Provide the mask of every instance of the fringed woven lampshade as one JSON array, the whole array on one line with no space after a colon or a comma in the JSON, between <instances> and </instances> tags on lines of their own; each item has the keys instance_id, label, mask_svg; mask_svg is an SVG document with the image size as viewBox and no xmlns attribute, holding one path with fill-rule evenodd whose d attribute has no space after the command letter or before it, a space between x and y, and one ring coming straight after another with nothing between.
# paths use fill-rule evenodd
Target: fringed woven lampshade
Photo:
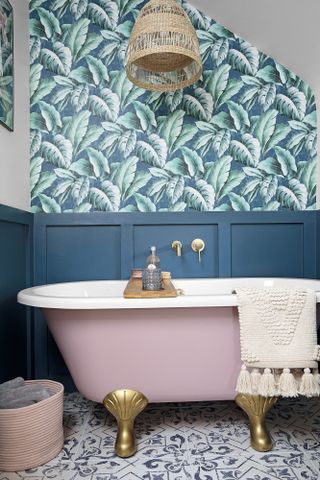
<instances>
[{"instance_id":1,"label":"fringed woven lampshade","mask_svg":"<svg viewBox=\"0 0 320 480\"><path fill-rule=\"evenodd\" d=\"M187 15L181 6L177 4L175 0L150 0L142 9L132 30L128 45L126 69L128 78L135 84L148 90L165 91L172 91L183 88L197 81L202 74L202 65L198 42L195 31Z\"/></svg>"}]
</instances>

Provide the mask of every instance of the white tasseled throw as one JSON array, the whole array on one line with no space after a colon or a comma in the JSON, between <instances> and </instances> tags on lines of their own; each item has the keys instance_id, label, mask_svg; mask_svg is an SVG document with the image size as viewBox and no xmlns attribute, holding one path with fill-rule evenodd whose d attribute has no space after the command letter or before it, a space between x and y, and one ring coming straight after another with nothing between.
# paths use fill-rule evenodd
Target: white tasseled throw
<instances>
[{"instance_id":1,"label":"white tasseled throw","mask_svg":"<svg viewBox=\"0 0 320 480\"><path fill-rule=\"evenodd\" d=\"M300 394L309 397L320 395L318 367L317 363L320 359L320 348L317 344L316 325L316 293L311 290L296 290L265 288L263 289L236 289L237 294L240 326L241 357L243 364L239 375L236 389L238 393L257 394L268 397L272 396L295 397Z\"/></svg>"}]
</instances>

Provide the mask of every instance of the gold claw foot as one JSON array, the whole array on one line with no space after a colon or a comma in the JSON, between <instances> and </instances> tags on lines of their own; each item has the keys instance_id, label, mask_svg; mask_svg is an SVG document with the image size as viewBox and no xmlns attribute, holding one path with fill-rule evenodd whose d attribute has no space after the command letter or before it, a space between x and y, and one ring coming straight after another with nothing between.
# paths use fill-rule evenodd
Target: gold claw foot
<instances>
[{"instance_id":1,"label":"gold claw foot","mask_svg":"<svg viewBox=\"0 0 320 480\"><path fill-rule=\"evenodd\" d=\"M235 399L235 401L239 407L243 409L248 416L250 424L251 446L254 449L261 452L265 452L271 450L272 446L272 442L265 424L265 419L266 415L271 408L277 401L277 397L263 397L258 395L238 394Z\"/></svg>"},{"instance_id":2,"label":"gold claw foot","mask_svg":"<svg viewBox=\"0 0 320 480\"><path fill-rule=\"evenodd\" d=\"M108 394L104 399L103 403L107 410L116 418L118 425L118 431L115 446L115 450L117 455L124 458L132 456L136 453L136 448L134 432L134 421L137 415L145 408L148 402L147 398L142 393L128 389L123 389L119 390L116 390Z\"/></svg>"}]
</instances>

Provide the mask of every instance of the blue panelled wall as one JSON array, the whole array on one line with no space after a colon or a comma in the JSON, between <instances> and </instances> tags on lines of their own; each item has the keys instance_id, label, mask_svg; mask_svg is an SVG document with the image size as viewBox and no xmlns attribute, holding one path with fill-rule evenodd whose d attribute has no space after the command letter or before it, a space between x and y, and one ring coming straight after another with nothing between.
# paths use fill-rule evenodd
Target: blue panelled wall
<instances>
[{"instance_id":1,"label":"blue panelled wall","mask_svg":"<svg viewBox=\"0 0 320 480\"><path fill-rule=\"evenodd\" d=\"M163 269L171 271L173 278L192 277L224 277L263 276L320 278L320 211L274 212L242 212L146 213L32 214L0 206L0 237L1 247L0 292L1 346L0 381L18 375L56 379L62 381L70 387L70 377L39 311L32 318L30 310L17 305L15 298L18 291L32 284L42 284L66 281L100 279L128 279L132 268L144 266L149 246L153 244L157 246ZM191 248L191 241L196 238L202 238L206 244L200 264L197 255ZM183 245L181 257L177 257L171 246L173 240L180 240ZM29 251L33 244L33 257Z\"/></svg>"},{"instance_id":2,"label":"blue panelled wall","mask_svg":"<svg viewBox=\"0 0 320 480\"><path fill-rule=\"evenodd\" d=\"M32 339L33 335L31 311L16 303L16 295L19 290L32 285L32 235L33 215L7 206L0 205L0 383L16 376L21 375L29 378L33 373L32 356Z\"/></svg>"}]
</instances>

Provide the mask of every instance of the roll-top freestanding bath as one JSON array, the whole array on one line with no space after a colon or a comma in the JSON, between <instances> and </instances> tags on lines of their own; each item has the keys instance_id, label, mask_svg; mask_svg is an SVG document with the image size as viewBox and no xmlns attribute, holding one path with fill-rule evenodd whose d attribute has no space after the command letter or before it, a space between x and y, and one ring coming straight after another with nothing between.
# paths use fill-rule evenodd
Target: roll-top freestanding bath
<instances>
[{"instance_id":1,"label":"roll-top freestanding bath","mask_svg":"<svg viewBox=\"0 0 320 480\"><path fill-rule=\"evenodd\" d=\"M173 281L175 288L181 289L182 295L174 298L123 299L123 292L127 281L95 281L66 283L38 286L21 291L18 295L18 301L23 304L42 308L50 330L59 348L79 391L87 398L101 403L108 393L112 392L104 404L119 419L125 403L128 412L129 397L132 404L131 429L134 416L143 409L147 401L156 402L214 400L227 400L236 398L236 379L241 366L237 298L233 290L243 287L264 287L307 288L317 291L317 301L320 302L320 281L304 279L262 278L232 278L228 279L181 279ZM270 439L260 437L255 445L258 450L268 450L271 446ZM271 405L270 401L256 405L263 424L264 415ZM118 453L123 456L132 455L134 446L120 450L121 438L118 442Z\"/></svg>"}]
</instances>

